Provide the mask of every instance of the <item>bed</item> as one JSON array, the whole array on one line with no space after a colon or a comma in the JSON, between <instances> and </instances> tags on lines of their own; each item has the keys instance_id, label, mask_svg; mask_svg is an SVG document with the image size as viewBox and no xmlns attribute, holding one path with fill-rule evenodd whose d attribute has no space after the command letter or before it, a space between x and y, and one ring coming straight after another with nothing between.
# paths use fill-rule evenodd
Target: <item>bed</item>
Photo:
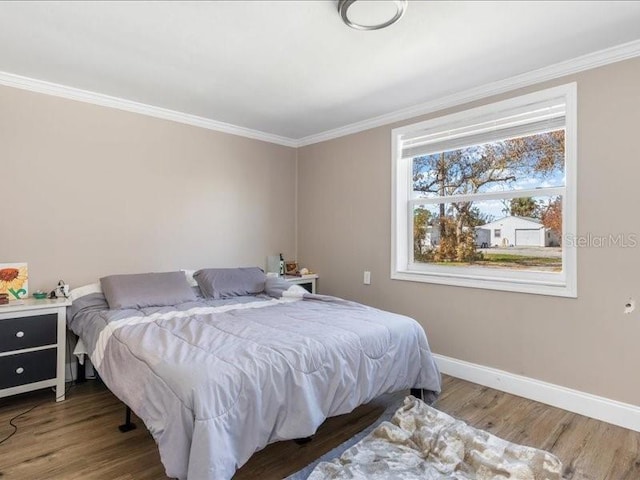
<instances>
[{"instance_id":1,"label":"bed","mask_svg":"<svg viewBox=\"0 0 640 480\"><path fill-rule=\"evenodd\" d=\"M382 394L411 388L424 390L433 397L440 392L440 376L421 325L409 318L334 297L315 295L277 278L266 277L259 269L208 269L197 272L198 286L190 285L183 272L170 272L175 289L157 281L163 274L111 276L101 279L101 283L74 290L67 317L70 329L75 333L106 386L141 418L157 443L167 476L180 479L229 479L256 451L273 442L311 436L327 417L344 414Z\"/></svg>"}]
</instances>

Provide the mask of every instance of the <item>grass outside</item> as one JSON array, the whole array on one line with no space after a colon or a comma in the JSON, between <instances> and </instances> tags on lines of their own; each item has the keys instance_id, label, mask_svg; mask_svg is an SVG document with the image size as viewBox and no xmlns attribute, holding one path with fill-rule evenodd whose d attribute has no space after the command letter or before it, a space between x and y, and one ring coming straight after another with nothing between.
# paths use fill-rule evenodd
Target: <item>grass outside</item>
<instances>
[{"instance_id":1,"label":"grass outside","mask_svg":"<svg viewBox=\"0 0 640 480\"><path fill-rule=\"evenodd\" d=\"M485 253L482 259L474 263L478 265L497 267L535 269L543 266L545 270L558 271L562 271L562 258L519 255L499 254L493 254Z\"/></svg>"},{"instance_id":2,"label":"grass outside","mask_svg":"<svg viewBox=\"0 0 640 480\"><path fill-rule=\"evenodd\" d=\"M453 266L478 266L494 268L525 269L558 272L562 271L562 258L506 254L504 253L484 253L482 259L472 262L426 262L431 264Z\"/></svg>"}]
</instances>

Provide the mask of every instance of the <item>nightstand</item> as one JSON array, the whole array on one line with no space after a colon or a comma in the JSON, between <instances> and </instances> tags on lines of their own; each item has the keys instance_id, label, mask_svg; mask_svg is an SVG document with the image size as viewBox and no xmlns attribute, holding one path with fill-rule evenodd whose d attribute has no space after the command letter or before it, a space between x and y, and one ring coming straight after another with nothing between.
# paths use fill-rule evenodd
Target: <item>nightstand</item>
<instances>
[{"instance_id":1,"label":"nightstand","mask_svg":"<svg viewBox=\"0 0 640 480\"><path fill-rule=\"evenodd\" d=\"M309 275L295 276L285 276L284 279L291 283L296 284L301 286L314 295L316 292L316 281L318 278L318 274L307 274Z\"/></svg>"},{"instance_id":2,"label":"nightstand","mask_svg":"<svg viewBox=\"0 0 640 480\"><path fill-rule=\"evenodd\" d=\"M56 386L56 401L64 400L65 386L66 307L72 304L68 299L52 299L38 300L29 298L0 306L0 398L33 390Z\"/></svg>"}]
</instances>

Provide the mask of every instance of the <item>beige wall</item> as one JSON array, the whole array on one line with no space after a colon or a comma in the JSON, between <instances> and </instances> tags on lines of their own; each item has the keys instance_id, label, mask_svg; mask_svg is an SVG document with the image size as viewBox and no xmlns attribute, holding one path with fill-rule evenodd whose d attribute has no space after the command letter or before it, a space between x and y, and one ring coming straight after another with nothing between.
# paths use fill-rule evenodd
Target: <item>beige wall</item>
<instances>
[{"instance_id":1,"label":"beige wall","mask_svg":"<svg viewBox=\"0 0 640 480\"><path fill-rule=\"evenodd\" d=\"M2 205L0 220L0 262L27 261L30 273L30 290L52 288L60 278L75 286L92 282L107 274L218 266L265 265L267 255L283 251L287 257L295 256L295 209L296 153L294 149L122 111L0 86L0 178Z\"/></svg>"},{"instance_id":2,"label":"beige wall","mask_svg":"<svg viewBox=\"0 0 640 480\"><path fill-rule=\"evenodd\" d=\"M390 253L391 129L433 116L429 115L298 149L298 234L296 240L296 150L280 146L111 109L0 86L0 186L4 203L0 220L0 262L28 261L30 270L30 289L51 288L61 277L74 286L91 282L106 274L210 266L264 265L266 255L282 251L292 259L298 242L298 261L320 273L319 290L415 317L426 328L434 352L639 405L640 383L635 381L640 360L640 313L624 316L621 309L629 297L640 297L640 248L581 248L578 252L578 300L390 280ZM635 193L640 176L637 131L640 121L640 59L634 59L450 110L445 113L571 81L578 81L579 120L578 229L580 235L640 234ZM372 285L362 285L363 270L372 271Z\"/></svg>"},{"instance_id":3,"label":"beige wall","mask_svg":"<svg viewBox=\"0 0 640 480\"><path fill-rule=\"evenodd\" d=\"M578 299L571 299L390 280L391 129L434 116L433 114L298 149L298 241L300 262L319 272L319 292L341 296L415 317L426 329L434 352L634 404L640 404L640 384L637 380L640 363L640 313L622 315L623 306L629 297L640 298L640 248L581 248L578 252ZM640 125L640 59L634 59L442 112L442 114L572 81L578 83L578 231L579 235L640 234L640 218L637 195L640 173L638 129ZM372 285L362 284L363 270L372 271Z\"/></svg>"}]
</instances>

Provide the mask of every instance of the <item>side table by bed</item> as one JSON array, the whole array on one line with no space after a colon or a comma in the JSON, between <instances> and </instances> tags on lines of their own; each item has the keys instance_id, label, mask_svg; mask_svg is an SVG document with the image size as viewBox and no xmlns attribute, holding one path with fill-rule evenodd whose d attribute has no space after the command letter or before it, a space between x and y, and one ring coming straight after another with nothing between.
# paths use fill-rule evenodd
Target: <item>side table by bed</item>
<instances>
[{"instance_id":1,"label":"side table by bed","mask_svg":"<svg viewBox=\"0 0 640 480\"><path fill-rule=\"evenodd\" d=\"M56 401L64 400L65 386L66 307L72 303L66 299L37 300L32 298L13 302L8 305L0 306L0 398L29 391L56 386Z\"/></svg>"},{"instance_id":2,"label":"side table by bed","mask_svg":"<svg viewBox=\"0 0 640 480\"><path fill-rule=\"evenodd\" d=\"M316 281L318 278L318 274L307 274L309 275L295 276L291 276L287 275L283 278L287 281L291 283L296 284L301 286L314 295L316 292Z\"/></svg>"}]
</instances>

